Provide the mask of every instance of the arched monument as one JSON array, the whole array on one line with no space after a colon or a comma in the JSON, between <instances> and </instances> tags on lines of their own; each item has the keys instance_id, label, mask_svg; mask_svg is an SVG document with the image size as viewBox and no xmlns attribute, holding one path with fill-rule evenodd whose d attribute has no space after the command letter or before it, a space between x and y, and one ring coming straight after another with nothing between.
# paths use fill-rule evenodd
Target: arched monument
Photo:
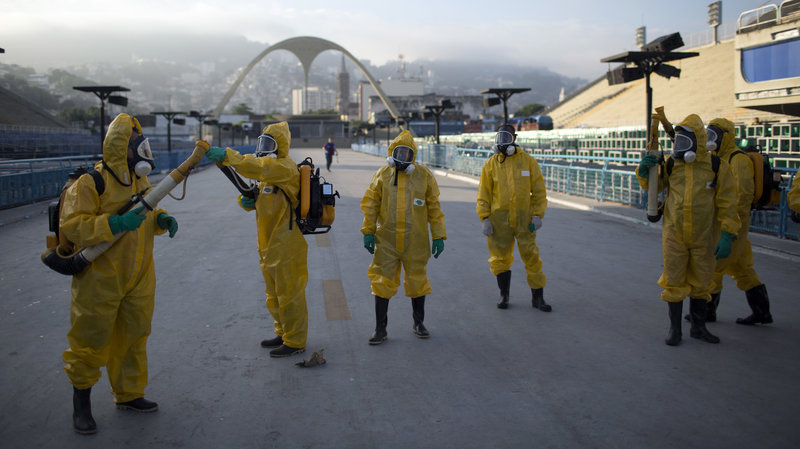
<instances>
[{"instance_id":1,"label":"arched monument","mask_svg":"<svg viewBox=\"0 0 800 449\"><path fill-rule=\"evenodd\" d=\"M219 118L227 104L241 83L257 63L270 53L276 50L287 50L294 54L301 62L304 73L304 91L307 92L309 71L313 60L322 52L328 50L335 50L339 51L357 66L365 76L395 120L397 120L399 114L397 109L390 99L381 88L379 84L359 61L348 51L336 43L320 38L308 36L302 36L284 40L269 47L252 60L232 85L213 112L213 117Z\"/></svg>"}]
</instances>

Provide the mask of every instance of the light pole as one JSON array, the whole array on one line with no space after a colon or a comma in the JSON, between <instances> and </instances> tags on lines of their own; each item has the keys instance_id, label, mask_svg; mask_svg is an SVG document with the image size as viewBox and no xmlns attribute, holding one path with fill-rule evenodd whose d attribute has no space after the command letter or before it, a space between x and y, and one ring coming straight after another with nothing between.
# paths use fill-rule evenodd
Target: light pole
<instances>
[{"instance_id":1,"label":"light pole","mask_svg":"<svg viewBox=\"0 0 800 449\"><path fill-rule=\"evenodd\" d=\"M646 78L646 115L647 137L650 133L650 122L652 107L652 89L650 85L650 75L654 72L666 78L679 77L681 70L665 63L670 61L683 59L698 56L698 52L675 52L671 51L683 46L683 41L679 32L657 38L643 47L642 51L631 51L608 57L600 61L606 63L622 63L624 64L606 73L609 85L621 84L642 78ZM634 64L634 67L625 67L630 63Z\"/></svg>"},{"instance_id":2,"label":"light pole","mask_svg":"<svg viewBox=\"0 0 800 449\"><path fill-rule=\"evenodd\" d=\"M434 105L426 105L423 107L433 114L435 118L435 132L436 144L440 144L440 117L446 109L456 108L449 99L441 99L438 104Z\"/></svg>"},{"instance_id":3,"label":"light pole","mask_svg":"<svg viewBox=\"0 0 800 449\"><path fill-rule=\"evenodd\" d=\"M216 145L220 145L220 142L221 138L219 128L220 128L218 120L214 119L209 119L211 120L205 120L204 122L206 125L217 126L218 130L217 142L215 142Z\"/></svg>"},{"instance_id":4,"label":"light pole","mask_svg":"<svg viewBox=\"0 0 800 449\"><path fill-rule=\"evenodd\" d=\"M185 124L185 119L174 118L179 115L185 115L185 112L173 111L161 111L159 112L151 112L151 114L163 116L167 119L168 135L168 153L171 153L171 125L174 119L176 124Z\"/></svg>"},{"instance_id":5,"label":"light pole","mask_svg":"<svg viewBox=\"0 0 800 449\"><path fill-rule=\"evenodd\" d=\"M532 90L529 88L491 88L480 92L480 94L492 94L496 96L495 98L490 97L483 100L483 106L486 108L499 104L501 102L503 103L504 117L504 123L507 123L508 119L507 100L514 94Z\"/></svg>"},{"instance_id":6,"label":"light pole","mask_svg":"<svg viewBox=\"0 0 800 449\"><path fill-rule=\"evenodd\" d=\"M74 86L73 89L76 90L93 93L101 100L100 123L100 152L102 153L103 142L105 135L105 102L108 98L109 103L119 105L125 107L128 103L128 98L118 95L111 95L115 92L129 92L130 89L120 86Z\"/></svg>"},{"instance_id":7,"label":"light pole","mask_svg":"<svg viewBox=\"0 0 800 449\"><path fill-rule=\"evenodd\" d=\"M195 118L199 121L198 139L203 139L203 127L204 119L212 115L207 113L205 114L198 111L190 110L188 116Z\"/></svg>"}]
</instances>

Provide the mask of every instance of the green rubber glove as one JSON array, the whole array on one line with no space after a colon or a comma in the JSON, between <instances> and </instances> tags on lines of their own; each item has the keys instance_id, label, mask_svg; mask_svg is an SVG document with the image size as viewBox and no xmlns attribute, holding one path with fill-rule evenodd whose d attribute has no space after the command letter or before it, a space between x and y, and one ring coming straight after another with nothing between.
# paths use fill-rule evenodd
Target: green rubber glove
<instances>
[{"instance_id":1,"label":"green rubber glove","mask_svg":"<svg viewBox=\"0 0 800 449\"><path fill-rule=\"evenodd\" d=\"M716 246L714 252L716 259L722 259L727 257L730 255L732 248L732 242L737 238L733 235L723 230L721 236Z\"/></svg>"},{"instance_id":2,"label":"green rubber glove","mask_svg":"<svg viewBox=\"0 0 800 449\"><path fill-rule=\"evenodd\" d=\"M370 254L374 254L375 242L375 238L373 234L365 234L363 237L364 246Z\"/></svg>"},{"instance_id":3,"label":"green rubber glove","mask_svg":"<svg viewBox=\"0 0 800 449\"><path fill-rule=\"evenodd\" d=\"M444 240L440 238L441 239L434 239L432 243L432 253L434 257L435 258L439 258L438 257L444 250Z\"/></svg>"},{"instance_id":4,"label":"green rubber glove","mask_svg":"<svg viewBox=\"0 0 800 449\"><path fill-rule=\"evenodd\" d=\"M638 175L641 177L646 179L649 178L649 168L655 166L658 162L658 158L653 155L645 154L642 158L639 163L638 170Z\"/></svg>"},{"instance_id":5,"label":"green rubber glove","mask_svg":"<svg viewBox=\"0 0 800 449\"><path fill-rule=\"evenodd\" d=\"M539 216L533 216L531 222L528 227L530 232L534 232L541 228L543 224L542 222L542 218Z\"/></svg>"},{"instance_id":6,"label":"green rubber glove","mask_svg":"<svg viewBox=\"0 0 800 449\"><path fill-rule=\"evenodd\" d=\"M135 230L141 225L145 218L145 215L138 215L143 210L143 206L130 211L129 211L122 215L111 215L108 220L109 226L113 235L121 232Z\"/></svg>"},{"instance_id":7,"label":"green rubber glove","mask_svg":"<svg viewBox=\"0 0 800 449\"><path fill-rule=\"evenodd\" d=\"M255 209L255 198L251 198L243 195L239 197L239 203L242 208L249 211Z\"/></svg>"},{"instance_id":8,"label":"green rubber glove","mask_svg":"<svg viewBox=\"0 0 800 449\"><path fill-rule=\"evenodd\" d=\"M166 213L162 212L157 217L156 221L158 225L161 229L165 229L169 231L169 237L172 239L178 230L178 224L176 219Z\"/></svg>"},{"instance_id":9,"label":"green rubber glove","mask_svg":"<svg viewBox=\"0 0 800 449\"><path fill-rule=\"evenodd\" d=\"M226 150L220 147L212 146L207 150L205 154L208 159L215 162L223 162L226 157Z\"/></svg>"}]
</instances>

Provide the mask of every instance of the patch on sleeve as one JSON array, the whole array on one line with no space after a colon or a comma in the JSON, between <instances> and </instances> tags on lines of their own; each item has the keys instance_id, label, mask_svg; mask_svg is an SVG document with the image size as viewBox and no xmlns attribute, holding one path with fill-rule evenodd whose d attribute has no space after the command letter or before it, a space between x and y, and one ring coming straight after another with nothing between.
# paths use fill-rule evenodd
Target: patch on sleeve
<instances>
[{"instance_id":1,"label":"patch on sleeve","mask_svg":"<svg viewBox=\"0 0 800 449\"><path fill-rule=\"evenodd\" d=\"M425 204L425 200L423 199L416 198L413 200L413 204L416 206L424 206Z\"/></svg>"}]
</instances>

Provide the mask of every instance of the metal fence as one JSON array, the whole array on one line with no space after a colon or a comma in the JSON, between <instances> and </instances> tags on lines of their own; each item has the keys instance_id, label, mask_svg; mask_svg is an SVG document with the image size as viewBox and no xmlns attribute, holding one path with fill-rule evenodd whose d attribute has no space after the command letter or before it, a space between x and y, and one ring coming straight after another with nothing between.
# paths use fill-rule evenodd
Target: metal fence
<instances>
[{"instance_id":1,"label":"metal fence","mask_svg":"<svg viewBox=\"0 0 800 449\"><path fill-rule=\"evenodd\" d=\"M17 206L55 197L59 195L71 172L80 167L93 167L95 163L101 159L101 155L87 155L81 156L0 161L0 208L5 208ZM187 159L194 147L175 149L170 153L166 152L154 152L156 168L150 176L170 171ZM245 153L254 151L255 146L237 147L240 152ZM203 166L211 163L205 157L199 165Z\"/></svg>"},{"instance_id":2,"label":"metal fence","mask_svg":"<svg viewBox=\"0 0 800 449\"><path fill-rule=\"evenodd\" d=\"M533 154L540 166L548 190L549 190L642 208L646 208L646 193L639 185L630 158ZM448 144L418 144L417 162L427 165L444 168L475 176L480 176L483 165L494 152L490 150L475 148L461 148ZM788 189L797 171L793 168L779 168L783 176L781 202L779 206L772 210L755 210L751 212L750 230L771 234L783 238L800 239L800 225L791 221L787 198ZM384 141L376 144L351 144L354 151L381 156L388 156L388 143Z\"/></svg>"}]
</instances>

